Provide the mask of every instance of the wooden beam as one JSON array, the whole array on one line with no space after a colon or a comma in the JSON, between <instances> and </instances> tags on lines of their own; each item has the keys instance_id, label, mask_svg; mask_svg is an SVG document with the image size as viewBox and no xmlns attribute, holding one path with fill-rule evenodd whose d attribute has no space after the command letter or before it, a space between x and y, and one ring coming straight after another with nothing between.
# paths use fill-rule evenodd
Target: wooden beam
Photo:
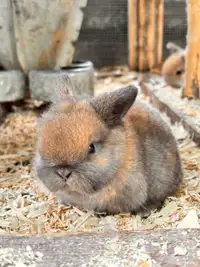
<instances>
[{"instance_id":1,"label":"wooden beam","mask_svg":"<svg viewBox=\"0 0 200 267\"><path fill-rule=\"evenodd\" d=\"M156 67L162 63L163 45L163 22L164 4L164 0L128 0L128 30L129 62L129 67L131 70L142 71L148 71L153 68Z\"/></svg>"},{"instance_id":2,"label":"wooden beam","mask_svg":"<svg viewBox=\"0 0 200 267\"><path fill-rule=\"evenodd\" d=\"M158 85L152 84L151 80L145 81L140 83L142 93L150 98L150 100L154 106L162 112L164 111L170 118L172 122L172 123L179 122L181 123L183 127L186 129L195 143L200 146L200 128L198 124L195 120L195 117L192 117L187 114L184 109L179 108L179 106L177 106L177 103L182 104L183 107L184 105L183 99L181 102L181 97L174 93L174 89L170 88L170 86L164 87L162 87L163 82L163 78L161 76L160 79L157 76L157 82L159 79ZM194 109L197 114L196 117L200 116L198 105L198 102L197 104L197 108L195 109L195 104L191 102L191 110L193 110ZM154 75L152 75L152 80L154 80ZM190 101L187 106L190 107Z\"/></svg>"},{"instance_id":3,"label":"wooden beam","mask_svg":"<svg viewBox=\"0 0 200 267\"><path fill-rule=\"evenodd\" d=\"M179 229L161 230L138 232L126 232L122 233L112 232L101 234L90 234L54 236L9 236L5 235L0 237L0 256L3 254L2 259L0 258L0 263L2 263L9 253L9 248L12 252L10 258L11 263L17 256L21 257L22 263L28 249L32 257L37 254L40 258L35 266L39 267L76 266L82 267L85 266L114 266L118 267L129 266L136 266L140 267L144 266L165 267L198 267L200 263L199 255L200 237L200 229L193 229L189 230Z\"/></svg>"},{"instance_id":4,"label":"wooden beam","mask_svg":"<svg viewBox=\"0 0 200 267\"><path fill-rule=\"evenodd\" d=\"M183 97L192 98L200 98L200 34L199 30L200 24L200 1L196 0L188 0L187 3L188 28L187 35L187 43L188 49L187 47L186 64L186 85L183 91Z\"/></svg>"}]
</instances>

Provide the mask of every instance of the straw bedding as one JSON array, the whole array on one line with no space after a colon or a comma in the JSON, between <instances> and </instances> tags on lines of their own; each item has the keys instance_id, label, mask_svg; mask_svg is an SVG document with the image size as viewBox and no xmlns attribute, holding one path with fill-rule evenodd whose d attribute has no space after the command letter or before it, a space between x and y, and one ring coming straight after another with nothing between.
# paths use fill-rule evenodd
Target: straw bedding
<instances>
[{"instance_id":1,"label":"straw bedding","mask_svg":"<svg viewBox=\"0 0 200 267\"><path fill-rule=\"evenodd\" d=\"M99 232L109 230L119 231L182 227L199 227L200 208L200 150L189 138L187 132L183 129L181 125L171 125L174 134L178 142L184 169L184 181L182 186L175 196L167 199L163 208L158 212L153 212L147 219L143 219L139 216L134 216L130 214L123 214L112 216L105 216L88 211L80 210L75 207L65 206L57 204L54 196L43 191L35 180L31 165L35 149L36 133L35 128L38 115L37 108L41 103L34 101L27 101L22 107L16 107L16 112L11 113L0 127L0 234L49 234L65 232L75 232L79 231L92 232L92 231ZM96 81L95 86L96 94L103 90L111 90L134 81L137 83L137 74L128 71L126 67L119 67L113 70L103 69L96 73ZM169 120L163 113L163 117L169 122Z\"/></svg>"}]
</instances>

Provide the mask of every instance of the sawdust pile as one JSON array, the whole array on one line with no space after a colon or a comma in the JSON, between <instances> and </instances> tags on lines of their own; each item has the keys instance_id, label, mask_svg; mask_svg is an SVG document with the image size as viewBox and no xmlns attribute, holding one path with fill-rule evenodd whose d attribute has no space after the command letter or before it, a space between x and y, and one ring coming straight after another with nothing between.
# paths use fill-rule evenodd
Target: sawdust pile
<instances>
[{"instance_id":1,"label":"sawdust pile","mask_svg":"<svg viewBox=\"0 0 200 267\"><path fill-rule=\"evenodd\" d=\"M16 112L9 115L5 122L0 128L0 234L47 234L68 231L72 232L77 231L84 231L88 232L95 231L99 232L107 230L135 230L165 228L183 227L199 227L200 207L200 150L189 138L187 132L183 129L181 125L173 125L172 129L179 145L184 168L184 182L182 187L179 191L176 196L167 199L163 208L158 212L152 212L151 216L146 219L128 214L122 214L114 216L103 216L89 212L80 210L74 207L63 206L56 203L55 197L42 192L34 178L34 174L31 168L31 162L34 154L35 148L36 133L35 129L37 118L37 114L29 104L29 109L19 108ZM96 90L97 95L102 90L111 90L134 81L137 83L137 78L136 74L128 71L127 68L118 68L113 70L104 69L97 73ZM162 116L168 121L170 120L164 115Z\"/></svg>"}]
</instances>

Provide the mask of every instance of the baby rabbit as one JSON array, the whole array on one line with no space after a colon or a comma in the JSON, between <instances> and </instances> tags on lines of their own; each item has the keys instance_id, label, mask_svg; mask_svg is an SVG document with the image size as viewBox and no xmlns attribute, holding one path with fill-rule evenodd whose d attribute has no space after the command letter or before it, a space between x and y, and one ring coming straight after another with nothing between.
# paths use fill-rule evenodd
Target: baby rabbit
<instances>
[{"instance_id":1,"label":"baby rabbit","mask_svg":"<svg viewBox=\"0 0 200 267\"><path fill-rule=\"evenodd\" d=\"M43 184L47 187L49 191L53 192L62 203L74 205L80 208L113 214L124 212L145 212L160 207L167 196L174 194L180 185L182 178L182 168L176 142L169 127L163 120L158 112L145 102L136 99L137 95L137 88L131 85L114 91L101 94L88 100L77 100L75 96L69 95L70 88L62 91L60 99L55 101L47 112L43 114L39 122L38 135L38 145L34 161L34 165L37 175Z\"/></svg>"},{"instance_id":2,"label":"baby rabbit","mask_svg":"<svg viewBox=\"0 0 200 267\"><path fill-rule=\"evenodd\" d=\"M185 64L186 48L185 50L173 43L169 42L166 47L170 50L170 55L165 61L163 64L162 69L162 75L167 83L172 86L177 88L180 87L184 86L185 74Z\"/></svg>"}]
</instances>

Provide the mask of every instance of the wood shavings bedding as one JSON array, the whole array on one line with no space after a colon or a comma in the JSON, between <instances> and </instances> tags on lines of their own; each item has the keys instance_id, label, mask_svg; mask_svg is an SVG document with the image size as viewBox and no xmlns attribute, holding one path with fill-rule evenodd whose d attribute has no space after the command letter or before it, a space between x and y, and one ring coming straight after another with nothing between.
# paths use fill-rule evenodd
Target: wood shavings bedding
<instances>
[{"instance_id":1,"label":"wood shavings bedding","mask_svg":"<svg viewBox=\"0 0 200 267\"><path fill-rule=\"evenodd\" d=\"M147 219L143 219L139 216L134 216L130 214L123 214L112 216L105 216L105 214L95 214L92 212L83 211L73 207L58 205L54 196L47 194L40 189L32 171L31 164L35 149L36 133L35 127L36 125L38 112L35 111L35 106L32 104L28 110L18 108L18 112L10 114L4 123L0 128L0 234L48 234L83 231L88 232L100 232L108 230L118 231L127 230L142 230L147 229L170 228L178 227L180 223L188 225L187 220L182 222L188 213L192 211L192 214L189 227L199 227L200 207L200 150L189 138L187 133L180 124L170 125L178 142L184 169L184 180L183 185L176 196L167 199L163 208L158 212L153 212ZM136 80L137 74L128 71L127 67L119 67L117 74L113 75L111 71L116 71L117 67L113 70L102 69L103 74L100 79L96 79L96 95L102 90L112 90ZM169 118L163 114L163 118L169 122ZM107 77L106 71L110 74Z\"/></svg>"}]
</instances>

